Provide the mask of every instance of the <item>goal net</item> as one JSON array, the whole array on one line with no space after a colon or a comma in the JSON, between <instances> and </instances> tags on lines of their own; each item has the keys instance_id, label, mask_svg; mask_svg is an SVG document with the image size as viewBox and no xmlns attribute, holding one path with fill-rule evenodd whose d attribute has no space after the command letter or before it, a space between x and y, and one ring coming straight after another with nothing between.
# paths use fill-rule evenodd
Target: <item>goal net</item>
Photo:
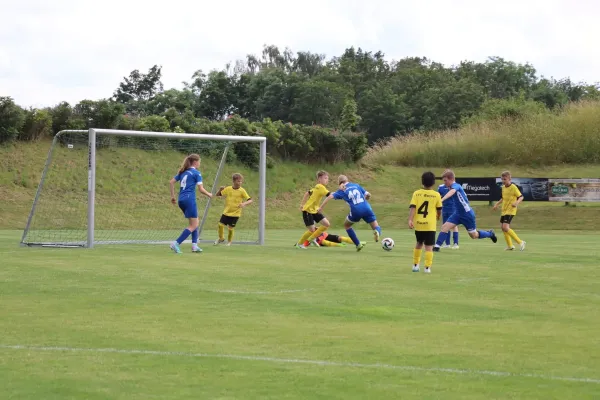
<instances>
[{"instance_id":1,"label":"goal net","mask_svg":"<svg viewBox=\"0 0 600 400\"><path fill-rule=\"evenodd\" d=\"M187 154L196 153L201 156L201 172L205 189L213 194L212 200L197 192L198 211L200 220L199 235L201 243L212 243L217 237L218 222L223 211L224 203L222 198L214 196L220 187L232 185L232 173L241 173L244 177L243 186L254 201L244 209L235 230L234 244L264 244L266 165L266 137L190 134L91 129L87 131L72 130L59 132L53 140L20 244L29 246L92 247L97 244L156 243L167 243L175 240L188 223L178 206L171 204L169 181L176 173ZM180 189L176 183L176 195Z\"/></svg>"}]
</instances>

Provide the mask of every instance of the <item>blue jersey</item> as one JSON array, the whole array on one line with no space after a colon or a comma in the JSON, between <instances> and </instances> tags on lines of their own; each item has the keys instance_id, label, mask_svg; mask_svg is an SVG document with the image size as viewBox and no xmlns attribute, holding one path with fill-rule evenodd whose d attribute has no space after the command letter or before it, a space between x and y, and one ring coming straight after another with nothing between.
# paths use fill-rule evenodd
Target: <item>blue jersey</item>
<instances>
[{"instance_id":1,"label":"blue jersey","mask_svg":"<svg viewBox=\"0 0 600 400\"><path fill-rule=\"evenodd\" d=\"M463 189L461 185L455 182L451 186L449 189L453 189L457 191L453 196L446 200L446 202L450 201L454 206L454 212L460 214L466 214L471 212L473 208L471 208L466 194Z\"/></svg>"},{"instance_id":2,"label":"blue jersey","mask_svg":"<svg viewBox=\"0 0 600 400\"><path fill-rule=\"evenodd\" d=\"M342 200L346 201L350 208L351 214L356 215L365 215L368 213L372 213L372 209L370 204L365 198L366 191L359 184L353 183L346 183L345 190L338 190L333 194L333 198L337 200Z\"/></svg>"},{"instance_id":3,"label":"blue jersey","mask_svg":"<svg viewBox=\"0 0 600 400\"><path fill-rule=\"evenodd\" d=\"M199 171L192 167L191 168L179 174L174 177L175 180L180 182L180 186L179 199L190 198L195 200L196 186L202 183L202 177Z\"/></svg>"},{"instance_id":4,"label":"blue jersey","mask_svg":"<svg viewBox=\"0 0 600 400\"><path fill-rule=\"evenodd\" d=\"M445 214L452 214L454 211L454 204L452 200L453 199L447 199L449 200L443 202L442 207L442 213ZM444 184L440 184L438 188L439 193L442 198L448 193L450 189Z\"/></svg>"}]
</instances>

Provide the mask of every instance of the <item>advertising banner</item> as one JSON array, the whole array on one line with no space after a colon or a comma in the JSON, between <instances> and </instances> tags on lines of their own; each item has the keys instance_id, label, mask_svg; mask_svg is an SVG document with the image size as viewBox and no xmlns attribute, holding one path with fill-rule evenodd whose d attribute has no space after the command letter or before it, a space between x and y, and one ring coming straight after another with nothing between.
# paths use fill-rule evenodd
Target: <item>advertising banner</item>
<instances>
[{"instance_id":1,"label":"advertising banner","mask_svg":"<svg viewBox=\"0 0 600 400\"><path fill-rule=\"evenodd\" d=\"M512 177L512 183L516 185L524 196L524 201L549 201L549 178L518 178ZM491 199L495 201L500 199L501 195L502 180L499 176L495 181L498 188L498 193L497 198Z\"/></svg>"},{"instance_id":2,"label":"advertising banner","mask_svg":"<svg viewBox=\"0 0 600 400\"><path fill-rule=\"evenodd\" d=\"M560 202L600 202L600 179L548 179L548 191L549 201Z\"/></svg>"},{"instance_id":3,"label":"advertising banner","mask_svg":"<svg viewBox=\"0 0 600 400\"><path fill-rule=\"evenodd\" d=\"M498 189L495 182L495 178L467 178L457 177L456 182L461 185L467 196L470 201L491 201L499 199L500 195L496 193ZM496 199L495 196L498 196Z\"/></svg>"}]
</instances>

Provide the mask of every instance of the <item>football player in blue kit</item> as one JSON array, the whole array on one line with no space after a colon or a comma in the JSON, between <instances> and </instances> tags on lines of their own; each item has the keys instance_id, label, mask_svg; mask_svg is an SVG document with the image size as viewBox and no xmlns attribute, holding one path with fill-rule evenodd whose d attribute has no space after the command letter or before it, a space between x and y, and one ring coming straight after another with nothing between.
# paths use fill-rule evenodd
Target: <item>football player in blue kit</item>
<instances>
[{"instance_id":1,"label":"football player in blue kit","mask_svg":"<svg viewBox=\"0 0 600 400\"><path fill-rule=\"evenodd\" d=\"M358 251L362 250L365 244L360 242L352 226L353 224L363 220L370 225L373 231L375 241L378 242L381 235L381 228L378 223L375 215L368 201L372 195L358 184L350 182L344 174L338 177L339 190L329 195L323 202L319 211L320 213L329 200L333 199L338 200L344 200L350 206L350 211L344 224L345 229Z\"/></svg>"},{"instance_id":2,"label":"football player in blue kit","mask_svg":"<svg viewBox=\"0 0 600 400\"><path fill-rule=\"evenodd\" d=\"M497 238L493 230L485 231L477 230L476 225L476 219L475 214L461 185L455 182L455 173L451 170L446 170L442 176L445 184L449 189L448 193L442 198L442 202L451 201L454 206L454 212L442 226L441 231L433 250L438 252L441 246L449 235L449 231L454 229L458 225L462 225L466 228L469 235L472 239L484 239L489 238L496 244Z\"/></svg>"},{"instance_id":3,"label":"football player in blue kit","mask_svg":"<svg viewBox=\"0 0 600 400\"><path fill-rule=\"evenodd\" d=\"M450 247L450 235L447 235L445 242L442 246L442 248L446 248L459 249L459 233L458 228L456 225L452 231L453 245L454 246ZM447 201L443 203L442 214L442 223L446 223L449 217L453 214L454 210L454 205L452 201ZM450 188L444 184L438 186L438 191L442 198L449 192Z\"/></svg>"},{"instance_id":4,"label":"football player in blue kit","mask_svg":"<svg viewBox=\"0 0 600 400\"><path fill-rule=\"evenodd\" d=\"M200 156L196 154L191 154L185 158L177 174L170 181L171 202L178 205L185 217L189 219L189 223L188 227L184 229L179 238L170 245L171 250L178 254L182 253L181 252L180 246L191 234L192 238L192 252L199 253L203 251L198 246L198 212L196 200L196 186L201 193L210 198L213 195L203 187L202 177L198 169L200 165ZM175 199L175 182L180 182L180 192L177 200Z\"/></svg>"}]
</instances>

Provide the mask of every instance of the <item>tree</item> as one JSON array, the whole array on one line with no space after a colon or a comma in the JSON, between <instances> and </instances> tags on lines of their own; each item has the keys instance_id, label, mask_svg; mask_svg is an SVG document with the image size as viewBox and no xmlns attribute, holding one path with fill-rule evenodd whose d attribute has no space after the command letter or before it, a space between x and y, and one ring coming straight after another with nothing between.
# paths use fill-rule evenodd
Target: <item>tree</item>
<instances>
[{"instance_id":1,"label":"tree","mask_svg":"<svg viewBox=\"0 0 600 400\"><path fill-rule=\"evenodd\" d=\"M162 71L162 67L155 65L149 69L148 73L144 74L140 73L137 69L132 71L128 77L124 77L124 81L120 83L114 94L113 98L120 103L127 103L131 101L137 101L148 100L156 94L163 91L163 85L161 81Z\"/></svg>"},{"instance_id":2,"label":"tree","mask_svg":"<svg viewBox=\"0 0 600 400\"><path fill-rule=\"evenodd\" d=\"M52 130L52 118L50 113L48 110L40 109L32 109L26 112L26 117L24 126L18 137L19 140L37 140L45 136L51 136Z\"/></svg>"},{"instance_id":3,"label":"tree","mask_svg":"<svg viewBox=\"0 0 600 400\"><path fill-rule=\"evenodd\" d=\"M22 108L15 104L11 97L0 97L0 143L7 142L16 139L21 131L25 122L26 117L25 112Z\"/></svg>"},{"instance_id":4,"label":"tree","mask_svg":"<svg viewBox=\"0 0 600 400\"><path fill-rule=\"evenodd\" d=\"M355 131L355 130L361 121L361 117L357 113L357 104L354 99L348 98L344 103L341 115L339 126L342 131L350 130Z\"/></svg>"}]
</instances>

